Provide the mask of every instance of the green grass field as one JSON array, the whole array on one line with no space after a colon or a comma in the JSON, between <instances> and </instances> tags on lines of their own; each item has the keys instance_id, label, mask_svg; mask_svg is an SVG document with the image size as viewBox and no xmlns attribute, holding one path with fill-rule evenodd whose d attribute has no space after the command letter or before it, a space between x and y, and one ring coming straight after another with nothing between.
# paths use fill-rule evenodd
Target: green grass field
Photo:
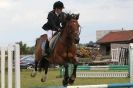
<instances>
[{"instance_id":1,"label":"green grass field","mask_svg":"<svg viewBox=\"0 0 133 88\"><path fill-rule=\"evenodd\" d=\"M35 78L31 78L30 75L31 72L24 70L21 72L21 81L22 85L21 83L22 88L35 88L47 86L61 86L62 84L62 78L57 78L55 77L59 76L59 71L57 70L50 70L48 74L48 81L43 83L40 81L41 77L42 77L42 73L38 73L36 77ZM104 84L119 83L124 83L128 82L129 79L127 78L77 78L74 84L75 85L84 85L99 84Z\"/></svg>"},{"instance_id":2,"label":"green grass field","mask_svg":"<svg viewBox=\"0 0 133 88\"><path fill-rule=\"evenodd\" d=\"M46 86L61 86L62 84L62 78L57 78L58 75L59 77L59 71L55 69L54 70L52 69L53 70L50 69L48 74L48 78L47 82L42 83L40 80L42 76L42 73L38 73L36 77L32 78L31 75L30 77L31 71L27 70L21 70L21 88L46 88ZM120 83L127 83L129 80L129 78L77 78L74 84L72 85L85 85L100 84L105 84Z\"/></svg>"}]
</instances>

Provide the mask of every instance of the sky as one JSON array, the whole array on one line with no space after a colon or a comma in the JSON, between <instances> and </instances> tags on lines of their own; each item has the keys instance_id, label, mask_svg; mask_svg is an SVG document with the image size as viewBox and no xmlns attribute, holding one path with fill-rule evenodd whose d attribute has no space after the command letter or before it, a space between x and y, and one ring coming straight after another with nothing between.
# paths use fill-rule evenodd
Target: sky
<instances>
[{"instance_id":1,"label":"sky","mask_svg":"<svg viewBox=\"0 0 133 88\"><path fill-rule=\"evenodd\" d=\"M22 41L28 45L32 47L35 43L36 38L43 34L45 32L42 28L43 24L47 22L47 18L48 12L52 10L53 8L53 3L58 0L0 0L0 46L11 44L13 44L16 42ZM96 41L96 31L99 30L116 30L124 28L124 30L132 30L133 28L133 0L59 0L64 3L65 9L62 11L67 12L76 13L80 13L80 16L78 21L81 26L80 44L81 43L87 43L90 41Z\"/></svg>"}]
</instances>

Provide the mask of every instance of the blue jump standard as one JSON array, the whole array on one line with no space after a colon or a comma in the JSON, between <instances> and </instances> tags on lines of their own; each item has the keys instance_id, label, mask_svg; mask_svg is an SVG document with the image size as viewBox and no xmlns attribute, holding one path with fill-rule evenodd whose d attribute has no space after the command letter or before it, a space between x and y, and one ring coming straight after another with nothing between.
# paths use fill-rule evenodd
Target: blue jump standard
<instances>
[{"instance_id":1,"label":"blue jump standard","mask_svg":"<svg viewBox=\"0 0 133 88\"><path fill-rule=\"evenodd\" d=\"M133 83L125 83L121 84L110 84L109 83L108 88L113 88L116 87L114 88L119 87L133 87Z\"/></svg>"}]
</instances>

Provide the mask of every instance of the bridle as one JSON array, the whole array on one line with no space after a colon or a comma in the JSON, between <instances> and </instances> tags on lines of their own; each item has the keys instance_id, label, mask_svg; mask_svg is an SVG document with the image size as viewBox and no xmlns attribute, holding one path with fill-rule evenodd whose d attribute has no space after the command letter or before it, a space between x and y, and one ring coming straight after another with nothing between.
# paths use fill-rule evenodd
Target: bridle
<instances>
[{"instance_id":1,"label":"bridle","mask_svg":"<svg viewBox=\"0 0 133 88\"><path fill-rule=\"evenodd\" d=\"M67 36L68 38L72 39L73 42L75 39L79 39L79 36L81 34L81 26L78 24L77 20L78 20L78 17L79 15L76 14L68 14L68 15L64 21L65 22L64 28L61 30L61 35L63 34L64 31L67 33ZM60 39L63 42L62 40L63 40L60 35ZM74 25L77 27L74 27ZM72 28L75 28L75 29L72 29ZM72 22L74 22L72 23ZM65 30L66 30L66 31Z\"/></svg>"},{"instance_id":2,"label":"bridle","mask_svg":"<svg viewBox=\"0 0 133 88\"><path fill-rule=\"evenodd\" d=\"M70 20L67 25L68 27L67 32L69 37L70 35L72 39L72 40L79 39L79 36L81 32L81 28L76 19L73 20L75 21ZM71 26L73 25L72 24L76 26L75 28ZM73 22L75 23L70 23ZM72 17L72 19L73 19L73 18ZM73 28L73 29L72 30L72 28Z\"/></svg>"}]
</instances>

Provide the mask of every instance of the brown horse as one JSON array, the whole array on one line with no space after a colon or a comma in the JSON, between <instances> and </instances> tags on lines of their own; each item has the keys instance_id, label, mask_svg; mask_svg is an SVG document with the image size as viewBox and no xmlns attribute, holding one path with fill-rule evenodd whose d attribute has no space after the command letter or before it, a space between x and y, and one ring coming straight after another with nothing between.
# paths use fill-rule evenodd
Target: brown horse
<instances>
[{"instance_id":1,"label":"brown horse","mask_svg":"<svg viewBox=\"0 0 133 88\"><path fill-rule=\"evenodd\" d=\"M35 76L37 69L37 65L39 62L39 67L42 68L40 67L44 68L45 72L45 76L41 79L41 81L45 81L47 77L46 74L47 76L48 67L49 63L51 64L55 64L64 65L65 69L65 72L63 81L63 85L66 86L69 82L69 84L73 84L76 77L76 71L78 63L76 59L76 44L78 40L79 42L79 37L80 31L79 29L80 27L78 22L79 14L67 14L65 19L64 22L65 20L65 25L61 32L60 33L60 37L59 37L54 49L52 53L48 58L49 59L45 59L45 57L43 57L41 48L42 40L46 41L47 40L47 36L46 35L42 35L38 40L37 38L35 49L35 58L36 56L35 65L36 63L35 68L35 72L31 74L33 75L31 76ZM73 71L70 77L69 78L68 71L68 63L70 63L74 65Z\"/></svg>"}]
</instances>

